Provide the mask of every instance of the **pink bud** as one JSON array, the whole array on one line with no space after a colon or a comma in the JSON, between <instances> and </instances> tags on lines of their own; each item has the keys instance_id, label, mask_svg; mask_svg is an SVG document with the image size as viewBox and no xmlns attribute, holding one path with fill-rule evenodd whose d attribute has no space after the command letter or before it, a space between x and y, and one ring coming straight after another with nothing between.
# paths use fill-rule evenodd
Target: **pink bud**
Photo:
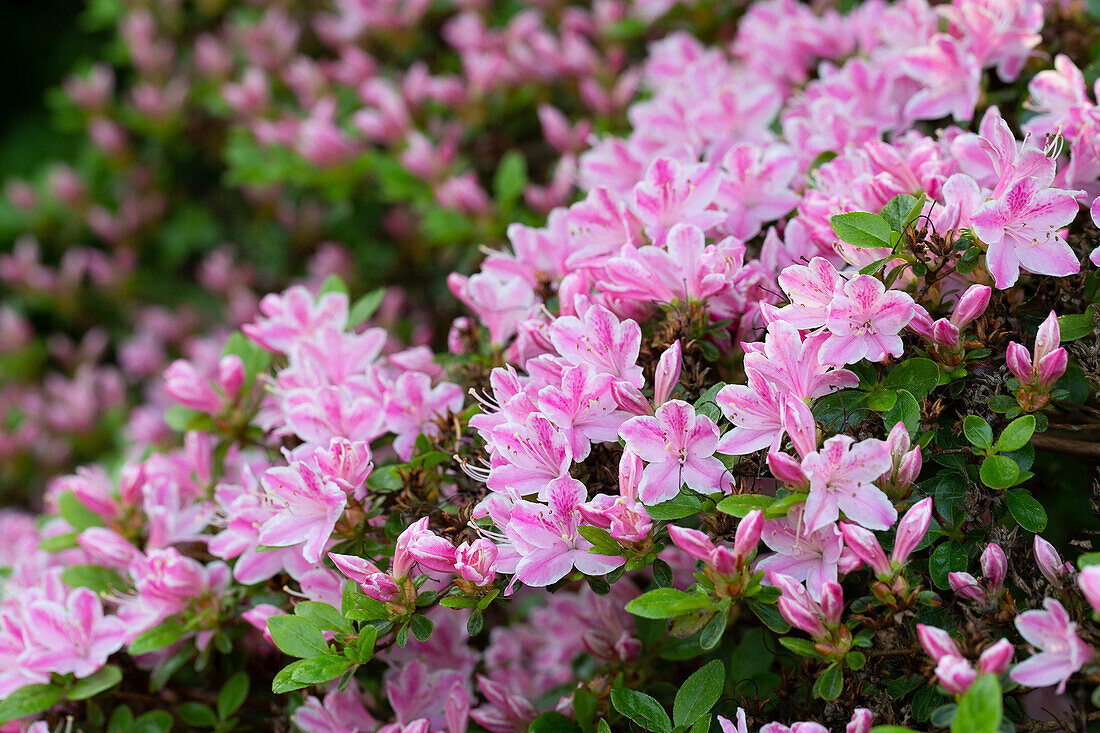
<instances>
[{"instance_id":1,"label":"pink bud","mask_svg":"<svg viewBox=\"0 0 1100 733\"><path fill-rule=\"evenodd\" d=\"M950 572L948 575L948 581L950 586L955 593L962 598L973 601L981 601L986 597L981 584L974 576L966 572Z\"/></svg>"},{"instance_id":2,"label":"pink bud","mask_svg":"<svg viewBox=\"0 0 1100 733\"><path fill-rule=\"evenodd\" d=\"M1064 348L1058 348L1037 360L1035 371L1035 384L1041 388L1048 389L1065 373L1068 362L1068 354Z\"/></svg>"},{"instance_id":3,"label":"pink bud","mask_svg":"<svg viewBox=\"0 0 1100 733\"><path fill-rule=\"evenodd\" d=\"M227 398L232 399L237 395L244 383L246 378L245 368L240 357L234 354L223 356L218 365L217 383Z\"/></svg>"},{"instance_id":4,"label":"pink bud","mask_svg":"<svg viewBox=\"0 0 1100 733\"><path fill-rule=\"evenodd\" d=\"M480 538L471 543L464 542L455 549L455 569L462 578L483 587L491 583L495 577L494 567L499 553L497 546L486 538Z\"/></svg>"},{"instance_id":5,"label":"pink bud","mask_svg":"<svg viewBox=\"0 0 1100 733\"><path fill-rule=\"evenodd\" d=\"M364 558L334 553L328 553L328 557L333 561L339 571L351 580L357 583L361 583L371 576L381 572L377 566Z\"/></svg>"},{"instance_id":6,"label":"pink bud","mask_svg":"<svg viewBox=\"0 0 1100 733\"><path fill-rule=\"evenodd\" d=\"M977 677L977 672L967 660L959 656L948 655L941 658L938 663L935 672L940 684L949 692L962 695L966 692Z\"/></svg>"},{"instance_id":7,"label":"pink bud","mask_svg":"<svg viewBox=\"0 0 1100 733\"><path fill-rule=\"evenodd\" d=\"M410 546L418 535L424 533L430 533L427 517L423 517L406 528L398 537L395 545L393 561L391 567L391 572L394 577L400 579L406 578L416 563L416 559L409 550Z\"/></svg>"},{"instance_id":8,"label":"pink bud","mask_svg":"<svg viewBox=\"0 0 1100 733\"><path fill-rule=\"evenodd\" d=\"M679 380L682 367L682 355L680 341L676 340L671 346L662 353L655 371L654 404L659 405L667 402Z\"/></svg>"},{"instance_id":9,"label":"pink bud","mask_svg":"<svg viewBox=\"0 0 1100 733\"><path fill-rule=\"evenodd\" d=\"M1032 376L1032 366L1031 355L1023 345L1016 342L1010 342L1007 348L1006 355L1007 366L1012 373L1020 382L1025 384L1030 383Z\"/></svg>"},{"instance_id":10,"label":"pink bud","mask_svg":"<svg viewBox=\"0 0 1100 733\"><path fill-rule=\"evenodd\" d=\"M625 449L619 463L619 487L621 495L636 500L644 466L642 459L636 453Z\"/></svg>"},{"instance_id":11,"label":"pink bud","mask_svg":"<svg viewBox=\"0 0 1100 733\"><path fill-rule=\"evenodd\" d=\"M243 620L262 633L265 640L274 646L267 624L268 619L274 616L287 614L279 608L270 604L260 604L242 613L241 616Z\"/></svg>"},{"instance_id":12,"label":"pink bud","mask_svg":"<svg viewBox=\"0 0 1100 733\"><path fill-rule=\"evenodd\" d=\"M870 567L877 576L887 576L891 574L891 566L879 542L872 532L856 525L844 522L840 526L846 546L852 549L855 555Z\"/></svg>"},{"instance_id":13,"label":"pink bud","mask_svg":"<svg viewBox=\"0 0 1100 733\"><path fill-rule=\"evenodd\" d=\"M939 628L922 624L917 624L917 632L919 641L928 655L937 661L947 656L962 656L956 644L947 631Z\"/></svg>"},{"instance_id":14,"label":"pink bud","mask_svg":"<svg viewBox=\"0 0 1100 733\"><path fill-rule=\"evenodd\" d=\"M408 552L423 568L439 572L455 572L455 555L456 549L450 541L430 531L416 533L411 539L407 548Z\"/></svg>"},{"instance_id":15,"label":"pink bud","mask_svg":"<svg viewBox=\"0 0 1100 733\"><path fill-rule=\"evenodd\" d=\"M143 496L143 491L146 481L146 475L144 463L126 463L120 472L119 485L119 497L124 504L134 505L140 503Z\"/></svg>"},{"instance_id":16,"label":"pink bud","mask_svg":"<svg viewBox=\"0 0 1100 733\"><path fill-rule=\"evenodd\" d=\"M903 456L898 464L895 477L895 487L902 488L906 488L912 485L916 480L920 473L923 464L921 447L917 446Z\"/></svg>"},{"instance_id":17,"label":"pink bud","mask_svg":"<svg viewBox=\"0 0 1100 733\"><path fill-rule=\"evenodd\" d=\"M174 362L164 371L164 390L175 401L187 407L201 412L213 414L220 412L222 403L222 399L206 380L198 373L190 362L181 359Z\"/></svg>"},{"instance_id":18,"label":"pink bud","mask_svg":"<svg viewBox=\"0 0 1100 733\"><path fill-rule=\"evenodd\" d=\"M1083 568L1077 578L1077 582L1086 599L1096 612L1100 614L1100 565L1090 565Z\"/></svg>"},{"instance_id":19,"label":"pink bud","mask_svg":"<svg viewBox=\"0 0 1100 733\"><path fill-rule=\"evenodd\" d=\"M1036 362L1040 361L1048 354L1053 352L1060 345L1060 330L1056 312L1052 311L1040 326L1037 332L1034 351L1034 359Z\"/></svg>"},{"instance_id":20,"label":"pink bud","mask_svg":"<svg viewBox=\"0 0 1100 733\"><path fill-rule=\"evenodd\" d=\"M631 415L654 415L654 409L638 388L625 381L617 381L611 384L611 393L617 407Z\"/></svg>"},{"instance_id":21,"label":"pink bud","mask_svg":"<svg viewBox=\"0 0 1100 733\"><path fill-rule=\"evenodd\" d=\"M107 528L93 527L84 530L77 538L77 543L96 563L116 568L126 568L130 562L140 555L140 551L132 544L116 532Z\"/></svg>"},{"instance_id":22,"label":"pink bud","mask_svg":"<svg viewBox=\"0 0 1100 733\"><path fill-rule=\"evenodd\" d=\"M817 431L816 424L809 406L802 400L790 394L784 402L782 412L782 425L789 435L799 455L804 458L817 450Z\"/></svg>"},{"instance_id":23,"label":"pink bud","mask_svg":"<svg viewBox=\"0 0 1100 733\"><path fill-rule=\"evenodd\" d=\"M837 583L829 581L824 583L822 587L820 603L826 625L832 628L839 626L843 612L844 604L842 587Z\"/></svg>"},{"instance_id":24,"label":"pink bud","mask_svg":"<svg viewBox=\"0 0 1100 733\"><path fill-rule=\"evenodd\" d=\"M930 525L932 506L932 500L930 496L916 503L905 515L898 524L895 543L892 554L892 560L900 565L905 564L909 556L924 538Z\"/></svg>"},{"instance_id":25,"label":"pink bud","mask_svg":"<svg viewBox=\"0 0 1100 733\"><path fill-rule=\"evenodd\" d=\"M960 329L948 320L940 318L933 324L932 337L932 341L936 344L951 349L957 349L961 347Z\"/></svg>"},{"instance_id":26,"label":"pink bud","mask_svg":"<svg viewBox=\"0 0 1100 733\"><path fill-rule=\"evenodd\" d=\"M990 543L983 551L980 560L983 573L993 592L998 595L1003 587L1004 582L1007 575L1007 559L1003 550L996 543Z\"/></svg>"},{"instance_id":27,"label":"pink bud","mask_svg":"<svg viewBox=\"0 0 1100 733\"><path fill-rule=\"evenodd\" d=\"M993 289L989 286L976 284L969 287L956 303L950 319L960 330L982 315L988 306Z\"/></svg>"},{"instance_id":28,"label":"pink bud","mask_svg":"<svg viewBox=\"0 0 1100 733\"><path fill-rule=\"evenodd\" d=\"M890 454L896 461L910 450L911 444L910 434L903 421L899 421L891 428L886 441Z\"/></svg>"},{"instance_id":29,"label":"pink bud","mask_svg":"<svg viewBox=\"0 0 1100 733\"><path fill-rule=\"evenodd\" d=\"M933 329L934 325L932 320L926 309L918 305L915 309L914 314L907 327L919 336L930 341L933 337Z\"/></svg>"},{"instance_id":30,"label":"pink bud","mask_svg":"<svg viewBox=\"0 0 1100 733\"><path fill-rule=\"evenodd\" d=\"M822 622L820 614L820 608L814 603L800 583L789 576L771 572L768 577L770 583L780 588L782 594L777 602L778 609L785 620L792 625L808 633L815 638L823 638L828 637L829 633Z\"/></svg>"},{"instance_id":31,"label":"pink bud","mask_svg":"<svg viewBox=\"0 0 1100 733\"><path fill-rule=\"evenodd\" d=\"M753 510L744 517L739 524L736 531L733 551L736 556L743 561L755 550L760 540L764 521L763 515L760 510Z\"/></svg>"},{"instance_id":32,"label":"pink bud","mask_svg":"<svg viewBox=\"0 0 1100 733\"><path fill-rule=\"evenodd\" d=\"M1057 551L1051 544L1036 534L1033 546L1033 550L1036 562L1041 572L1050 583L1060 587L1062 582L1061 576L1072 571L1071 567L1063 563Z\"/></svg>"},{"instance_id":33,"label":"pink bud","mask_svg":"<svg viewBox=\"0 0 1100 733\"><path fill-rule=\"evenodd\" d=\"M361 487L373 470L372 456L368 442L360 441L353 442L341 437L330 439L328 446L315 448L311 455L319 470L326 478L335 482L346 491L353 491Z\"/></svg>"},{"instance_id":34,"label":"pink bud","mask_svg":"<svg viewBox=\"0 0 1100 733\"><path fill-rule=\"evenodd\" d=\"M711 554L716 547L707 535L700 531L669 524L668 529L670 537L675 545L695 559L706 563L710 562Z\"/></svg>"},{"instance_id":35,"label":"pink bud","mask_svg":"<svg viewBox=\"0 0 1100 733\"><path fill-rule=\"evenodd\" d=\"M853 713L850 721L846 727L845 733L870 733L872 729L873 719L873 713L868 708L857 708Z\"/></svg>"},{"instance_id":36,"label":"pink bud","mask_svg":"<svg viewBox=\"0 0 1100 733\"><path fill-rule=\"evenodd\" d=\"M793 487L808 487L809 481L802 469L800 462L788 454L776 452L768 452L767 459L769 468L774 477L780 481Z\"/></svg>"},{"instance_id":37,"label":"pink bud","mask_svg":"<svg viewBox=\"0 0 1100 733\"><path fill-rule=\"evenodd\" d=\"M982 652L979 658L979 671L983 674L990 673L1000 675L1007 671L1011 663L1014 653L1014 644L1003 638Z\"/></svg>"}]
</instances>

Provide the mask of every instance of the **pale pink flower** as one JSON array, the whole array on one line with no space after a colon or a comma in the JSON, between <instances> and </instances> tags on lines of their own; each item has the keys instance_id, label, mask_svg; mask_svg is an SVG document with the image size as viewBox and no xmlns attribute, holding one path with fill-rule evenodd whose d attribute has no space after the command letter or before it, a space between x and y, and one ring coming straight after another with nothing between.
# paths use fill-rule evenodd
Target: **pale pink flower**
<instances>
[{"instance_id":1,"label":"pale pink flower","mask_svg":"<svg viewBox=\"0 0 1100 733\"><path fill-rule=\"evenodd\" d=\"M855 387L858 383L857 376L848 370L832 368L822 363L819 357L822 347L829 338L827 333L819 332L809 333L804 340L796 327L785 319L770 324L763 343L741 344L746 353L744 361L745 368L754 370L771 384L777 385L781 391L786 390L801 400L813 400L839 389Z\"/></svg>"},{"instance_id":2,"label":"pale pink flower","mask_svg":"<svg viewBox=\"0 0 1100 733\"><path fill-rule=\"evenodd\" d=\"M395 434L394 449L402 460L407 460L411 457L415 441L420 434L434 436L439 434L438 420L461 411L464 399L463 391L458 385L446 382L433 386L428 375L418 372L406 372L399 376L386 396L384 407L387 430Z\"/></svg>"},{"instance_id":3,"label":"pale pink flower","mask_svg":"<svg viewBox=\"0 0 1100 733\"><path fill-rule=\"evenodd\" d=\"M1082 569L1077 578L1077 583L1085 597L1095 612L1100 613L1100 565L1088 565Z\"/></svg>"},{"instance_id":4,"label":"pale pink flower","mask_svg":"<svg viewBox=\"0 0 1100 733\"><path fill-rule=\"evenodd\" d=\"M276 509L276 514L262 525L258 539L261 544L280 547L303 544L302 555L310 562L318 563L347 502L347 493L336 483L324 478L303 462L297 462L290 466L271 468L261 476L261 483L270 501Z\"/></svg>"},{"instance_id":5,"label":"pale pink flower","mask_svg":"<svg viewBox=\"0 0 1100 733\"><path fill-rule=\"evenodd\" d=\"M304 286L295 286L280 294L269 294L262 299L259 306L262 317L254 323L244 325L242 329L247 336L269 351L288 353L296 342L309 340L323 328L335 328L341 331L347 326L348 300L345 294L338 292L328 292L316 299Z\"/></svg>"},{"instance_id":6,"label":"pale pink flower","mask_svg":"<svg viewBox=\"0 0 1100 733\"><path fill-rule=\"evenodd\" d=\"M897 514L889 499L873 482L892 465L886 443L872 439L857 442L849 436L840 435L827 439L820 450L805 457L801 467L811 482L803 518L808 532L813 532L837 520L841 511L851 521L868 529L885 530L894 524Z\"/></svg>"},{"instance_id":7,"label":"pale pink flower","mask_svg":"<svg viewBox=\"0 0 1100 733\"><path fill-rule=\"evenodd\" d=\"M633 211L643 223L646 233L656 245L664 244L666 234L673 225L679 223L693 224L701 229L706 230L722 221L724 216L721 212L708 208L716 194L720 183L718 169L709 164L685 165L672 158L658 158L649 165L644 178L633 188Z\"/></svg>"},{"instance_id":8,"label":"pale pink flower","mask_svg":"<svg viewBox=\"0 0 1100 733\"><path fill-rule=\"evenodd\" d=\"M765 448L777 450L785 433L783 417L783 408L789 394L774 382L753 369L748 369L746 385L725 385L716 396L716 402L725 417L734 425L733 429L723 434L717 446L717 452L732 455L744 455Z\"/></svg>"},{"instance_id":9,"label":"pale pink flower","mask_svg":"<svg viewBox=\"0 0 1100 733\"><path fill-rule=\"evenodd\" d=\"M647 463L639 487L639 499L649 505L660 503L677 495L683 485L697 492L711 493L722 489L725 467L714 455L718 442L719 432L717 426L706 416L696 414L692 406L680 400L672 400L657 408L654 416L636 416L625 422L619 432L626 443L626 447Z\"/></svg>"},{"instance_id":10,"label":"pale pink flower","mask_svg":"<svg viewBox=\"0 0 1100 733\"><path fill-rule=\"evenodd\" d=\"M777 311L777 317L802 330L817 328L826 324L830 305L833 301L834 297L842 293L845 282L831 263L823 257L815 257L806 265L790 265L778 277L778 281L791 303Z\"/></svg>"},{"instance_id":11,"label":"pale pink flower","mask_svg":"<svg viewBox=\"0 0 1100 733\"><path fill-rule=\"evenodd\" d=\"M486 484L493 491L514 490L520 497L536 493L543 498L548 482L567 475L573 459L567 435L541 414L534 412L528 415L525 423L506 423L493 428L486 438L492 452L490 469Z\"/></svg>"},{"instance_id":12,"label":"pale pink flower","mask_svg":"<svg viewBox=\"0 0 1100 733\"><path fill-rule=\"evenodd\" d=\"M609 374L639 388L644 382L641 367L636 364L640 349L641 331L637 322L629 319L621 321L609 310L601 306L592 305L580 316L567 316L556 318L550 329L550 339L558 353L571 364L590 364L598 373Z\"/></svg>"},{"instance_id":13,"label":"pale pink flower","mask_svg":"<svg viewBox=\"0 0 1100 733\"><path fill-rule=\"evenodd\" d=\"M519 323L528 317L537 300L532 287L520 277L503 277L496 274L478 273L468 278L457 273L448 275L447 284L452 293L478 316L478 320L489 330L490 340L497 345L506 344L515 334Z\"/></svg>"},{"instance_id":14,"label":"pale pink flower","mask_svg":"<svg viewBox=\"0 0 1100 733\"><path fill-rule=\"evenodd\" d=\"M1072 622L1064 607L1056 600L1049 598L1044 600L1044 610L1032 610L1019 614L1015 620L1016 628L1028 643L1040 651L1014 667L1010 674L1011 679L1020 684L1032 687L1046 687L1056 685L1058 694L1064 693L1067 679L1094 658L1094 652L1090 646L1080 639L1076 632L1076 624Z\"/></svg>"},{"instance_id":15,"label":"pale pink flower","mask_svg":"<svg viewBox=\"0 0 1100 733\"><path fill-rule=\"evenodd\" d=\"M883 361L887 355L901 356L903 348L899 332L909 323L915 312L914 302L908 294L893 290L887 291L882 282L868 275L859 275L844 284L841 293L837 294L828 306L826 325L832 335L821 349L821 360L826 363L839 365L855 363L865 358L871 361Z\"/></svg>"},{"instance_id":16,"label":"pale pink flower","mask_svg":"<svg viewBox=\"0 0 1100 733\"><path fill-rule=\"evenodd\" d=\"M945 34L937 34L930 39L929 43L902 56L900 62L901 71L919 83L920 89L906 102L905 113L908 118L915 120L932 120L949 116L961 121L968 121L972 118L981 90L982 73L978 61L962 42Z\"/></svg>"},{"instance_id":17,"label":"pale pink flower","mask_svg":"<svg viewBox=\"0 0 1100 733\"><path fill-rule=\"evenodd\" d=\"M28 639L28 649L20 657L21 663L27 666L29 671L62 674L72 673L77 678L88 677L105 665L109 656L120 649L131 636L125 623L116 616L105 616L100 600L93 591L86 588L78 588L70 592L64 603L46 599L32 600L26 607Z\"/></svg>"},{"instance_id":18,"label":"pale pink flower","mask_svg":"<svg viewBox=\"0 0 1100 733\"><path fill-rule=\"evenodd\" d=\"M612 442L617 439L619 428L627 416L619 411L610 390L614 377L607 374L598 374L593 367L583 364L569 367L563 372L560 387L551 384L539 390L537 403L540 412L565 434L576 461L583 461L588 455L593 443Z\"/></svg>"},{"instance_id":19,"label":"pale pink flower","mask_svg":"<svg viewBox=\"0 0 1100 733\"><path fill-rule=\"evenodd\" d=\"M836 524L828 524L809 533L800 527L802 519L802 507L793 509L788 517L764 522L761 538L765 544L773 553L761 557L753 569L785 575L806 583L807 590L815 600L820 600L822 590L826 582L836 582L838 578L838 567L841 562L844 544Z\"/></svg>"}]
</instances>

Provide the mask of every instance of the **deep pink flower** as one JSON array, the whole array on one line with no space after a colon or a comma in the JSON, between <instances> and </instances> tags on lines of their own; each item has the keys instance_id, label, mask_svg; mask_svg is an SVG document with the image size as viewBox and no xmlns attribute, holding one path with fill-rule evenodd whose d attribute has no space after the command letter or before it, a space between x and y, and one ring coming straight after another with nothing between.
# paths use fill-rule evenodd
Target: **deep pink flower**
<instances>
[{"instance_id":1,"label":"deep pink flower","mask_svg":"<svg viewBox=\"0 0 1100 733\"><path fill-rule=\"evenodd\" d=\"M619 428L627 416L619 410L610 391L610 387L615 378L607 374L598 374L593 367L583 364L570 367L563 372L560 386L549 385L539 390L537 405L542 414L564 433L576 461L583 461L588 455L593 443L612 442L617 439Z\"/></svg>"},{"instance_id":2,"label":"deep pink flower","mask_svg":"<svg viewBox=\"0 0 1100 733\"><path fill-rule=\"evenodd\" d=\"M643 223L646 233L655 244L663 245L666 234L673 225L679 223L693 224L705 230L721 222L724 216L721 212L708 208L717 193L720 180L717 168L709 164L684 165L672 158L658 158L650 164L643 180L633 188L633 211Z\"/></svg>"}]
</instances>

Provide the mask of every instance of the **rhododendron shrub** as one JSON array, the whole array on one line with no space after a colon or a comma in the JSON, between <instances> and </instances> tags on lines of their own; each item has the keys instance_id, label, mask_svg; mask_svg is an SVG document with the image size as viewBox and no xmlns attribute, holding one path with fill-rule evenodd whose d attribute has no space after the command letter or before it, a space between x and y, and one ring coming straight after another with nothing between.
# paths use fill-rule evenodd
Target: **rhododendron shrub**
<instances>
[{"instance_id":1,"label":"rhododendron shrub","mask_svg":"<svg viewBox=\"0 0 1100 733\"><path fill-rule=\"evenodd\" d=\"M842 10L769 0L726 12L701 3L670 15L698 23L651 41L624 101L629 126L576 140L575 194L554 203L542 221L520 215L504 232L482 229L484 259L446 277L461 314L438 337L439 349L395 326L379 295L332 278L272 291L214 351L167 364L159 397L170 438L135 435L120 454L51 479L40 515L4 511L0 608L0 721L12 731L298 730L323 732L714 732L1086 731L1100 719L1100 552L1094 548L1100 403L1100 281L1093 263L1099 172L1090 128L1099 113L1084 84L1097 31L1084 7L1035 0L869 3ZM396 55L429 6L343 3L315 29L326 40L385 28ZM521 13L503 36L488 33L474 2L458 22L470 83L503 73L498 44L515 54L537 18ZM671 9L664 3L593 7L591 18L628 17L614 34L638 32ZM294 171L320 175L356 141L329 137ZM344 111L319 94L299 128L327 130ZM355 124L384 137L396 108L380 101ZM442 197L474 211L482 200L459 174ZM245 110L261 86L244 78L225 96ZM554 46L539 35L524 73L537 74ZM583 74L576 93L587 99L600 74ZM544 111L547 140L565 134ZM567 28L582 20L553 5ZM561 60L587 57L566 45ZM278 52L249 36L258 53Z\"/></svg>"}]
</instances>

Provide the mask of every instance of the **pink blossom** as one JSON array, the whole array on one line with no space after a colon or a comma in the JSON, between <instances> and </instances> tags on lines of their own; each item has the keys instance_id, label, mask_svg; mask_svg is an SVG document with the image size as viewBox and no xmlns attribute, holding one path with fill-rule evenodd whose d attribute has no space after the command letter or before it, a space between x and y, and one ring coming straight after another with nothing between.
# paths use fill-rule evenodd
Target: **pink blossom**
<instances>
[{"instance_id":1,"label":"pink blossom","mask_svg":"<svg viewBox=\"0 0 1100 733\"><path fill-rule=\"evenodd\" d=\"M791 393L800 400L816 399L839 389L855 387L858 383L858 378L848 370L832 368L822 363L819 357L822 348L829 338L827 334L820 332L809 333L804 340L796 327L785 319L770 324L763 343L742 345L746 352L744 363L746 370L754 370L772 384Z\"/></svg>"},{"instance_id":2,"label":"pink blossom","mask_svg":"<svg viewBox=\"0 0 1100 733\"><path fill-rule=\"evenodd\" d=\"M594 368L586 364L568 367L562 375L560 388L551 384L538 391L538 405L540 412L566 435L574 458L582 462L588 455L593 443L616 441L618 430L626 416L618 410L610 391L610 386L614 379L611 375L597 373Z\"/></svg>"},{"instance_id":3,"label":"pink blossom","mask_svg":"<svg viewBox=\"0 0 1100 733\"><path fill-rule=\"evenodd\" d=\"M667 233L674 223L692 224L705 231L724 219L723 213L708 208L717 193L720 181L717 168L709 164L685 165L672 158L658 158L650 164L643 180L633 188L633 211L643 223L647 235L657 245L663 244Z\"/></svg>"},{"instance_id":4,"label":"pink blossom","mask_svg":"<svg viewBox=\"0 0 1100 733\"><path fill-rule=\"evenodd\" d=\"M853 522L868 529L884 530L892 526L897 517L896 511L884 493L872 483L891 465L887 446L881 441L870 439L856 443L854 439L844 434L827 439L820 450L805 457L802 462L803 471L810 478L810 489L806 504L804 519L807 531L812 532L836 521L841 511Z\"/></svg>"},{"instance_id":5,"label":"pink blossom","mask_svg":"<svg viewBox=\"0 0 1100 733\"><path fill-rule=\"evenodd\" d=\"M30 671L61 674L71 673L78 678L88 677L105 665L109 656L120 649L132 635L123 621L117 617L104 615L101 602L94 592L86 588L78 588L70 592L64 603L43 599L31 601L26 608L29 649L20 658Z\"/></svg>"},{"instance_id":6,"label":"pink blossom","mask_svg":"<svg viewBox=\"0 0 1100 733\"><path fill-rule=\"evenodd\" d=\"M832 336L822 347L821 360L826 363L839 365L855 363L865 358L871 361L883 361L887 355L901 356L903 348L899 333L909 322L915 313L913 299L907 294L892 290L887 292L882 282L868 275L859 275L844 284L841 292L834 297L827 308L826 325Z\"/></svg>"},{"instance_id":7,"label":"pink blossom","mask_svg":"<svg viewBox=\"0 0 1100 733\"><path fill-rule=\"evenodd\" d=\"M1076 632L1076 624L1072 622L1064 607L1056 600L1049 598L1044 600L1044 610L1032 610L1021 613L1015 619L1016 628L1028 643L1040 651L1014 667L1010 674L1011 679L1020 684L1032 687L1046 687L1056 685L1058 694L1064 693L1067 679L1093 658L1094 653L1090 646L1080 639Z\"/></svg>"},{"instance_id":8,"label":"pink blossom","mask_svg":"<svg viewBox=\"0 0 1100 733\"><path fill-rule=\"evenodd\" d=\"M315 471L303 462L297 462L290 466L268 469L260 479L268 498L276 508L276 514L264 523L259 534L259 543L279 547L291 546L304 543L302 554L310 562L318 562L347 503L347 494L339 485L318 475Z\"/></svg>"},{"instance_id":9,"label":"pink blossom","mask_svg":"<svg viewBox=\"0 0 1100 733\"><path fill-rule=\"evenodd\" d=\"M494 567L499 551L495 544L484 538L479 538L472 543L464 542L457 546L455 553L454 571L465 580L472 582L476 585L482 587L490 585L495 577Z\"/></svg>"},{"instance_id":10,"label":"pink blossom","mask_svg":"<svg viewBox=\"0 0 1100 733\"><path fill-rule=\"evenodd\" d=\"M826 324L831 304L836 296L843 293L845 282L830 262L822 257L815 257L806 265L792 265L784 269L778 279L779 284L787 295L791 303L778 311L777 316L798 329L814 329Z\"/></svg>"},{"instance_id":11,"label":"pink blossom","mask_svg":"<svg viewBox=\"0 0 1100 733\"><path fill-rule=\"evenodd\" d=\"M313 733L351 733L358 731L375 730L379 724L366 709L362 692L357 681L353 679L344 691L339 691L335 686L324 696L323 700L310 696L293 712L292 719L295 725L301 729Z\"/></svg>"},{"instance_id":12,"label":"pink blossom","mask_svg":"<svg viewBox=\"0 0 1100 733\"><path fill-rule=\"evenodd\" d=\"M636 364L641 342L641 331L637 322L628 319L621 321L605 307L593 305L580 316L567 316L556 318L550 329L550 339L558 353L571 364L589 364L600 374L609 374L640 388L643 383L642 369Z\"/></svg>"},{"instance_id":13,"label":"pink blossom","mask_svg":"<svg viewBox=\"0 0 1100 733\"><path fill-rule=\"evenodd\" d=\"M716 396L716 401L724 416L734 425L733 429L723 434L717 446L717 451L724 454L743 455L765 448L778 449L785 431L783 416L783 408L789 393L781 391L781 387L754 369L748 369L746 385L725 385Z\"/></svg>"},{"instance_id":14,"label":"pink blossom","mask_svg":"<svg viewBox=\"0 0 1100 733\"><path fill-rule=\"evenodd\" d=\"M387 429L395 434L394 449L402 460L408 460L411 456L416 438L421 434L432 436L438 435L440 429L436 421L449 415L460 412L464 401L462 389L457 385L446 382L433 386L428 375L417 372L407 372L397 377L386 397L384 406Z\"/></svg>"},{"instance_id":15,"label":"pink blossom","mask_svg":"<svg viewBox=\"0 0 1100 733\"><path fill-rule=\"evenodd\" d=\"M836 582L838 578L838 568L844 549L841 533L834 523L808 533L802 529L802 508L794 508L788 517L764 522L761 538L765 545L774 553L762 556L757 562L754 569L788 576L806 583L806 588L813 599L820 600L822 590L827 582Z\"/></svg>"},{"instance_id":16,"label":"pink blossom","mask_svg":"<svg viewBox=\"0 0 1100 733\"><path fill-rule=\"evenodd\" d=\"M1088 602L1092 607L1095 612L1100 613L1100 566L1096 565L1089 565L1082 568L1077 578L1077 584Z\"/></svg>"},{"instance_id":17,"label":"pink blossom","mask_svg":"<svg viewBox=\"0 0 1100 733\"><path fill-rule=\"evenodd\" d=\"M719 430L708 417L696 414L692 406L680 400L672 400L657 408L654 416L637 416L626 421L620 429L620 436L625 440L627 448L647 463L639 487L639 499L649 505L660 503L677 495L683 485L695 491L709 494L722 489L725 466L713 455L718 444Z\"/></svg>"},{"instance_id":18,"label":"pink blossom","mask_svg":"<svg viewBox=\"0 0 1100 733\"><path fill-rule=\"evenodd\" d=\"M928 44L906 54L901 59L901 71L920 83L920 89L910 98L905 107L905 113L911 120L930 120L950 116L961 121L967 121L971 119L981 91L982 74L978 61L962 42L944 34L937 34L931 38Z\"/></svg>"},{"instance_id":19,"label":"pink blossom","mask_svg":"<svg viewBox=\"0 0 1100 733\"><path fill-rule=\"evenodd\" d=\"M722 157L721 166L726 175L722 177L715 201L718 206L728 212L723 228L734 236L747 240L759 233L763 223L776 220L793 210L799 202L799 197L792 189L798 166L797 158L787 146L780 144L760 146L749 143L740 143L731 147Z\"/></svg>"},{"instance_id":20,"label":"pink blossom","mask_svg":"<svg viewBox=\"0 0 1100 733\"><path fill-rule=\"evenodd\" d=\"M490 339L494 344L503 345L515 334L519 323L526 318L537 301L531 286L519 277L504 277L487 273L478 273L468 278L453 272L446 281L451 292L478 316L478 320L488 328Z\"/></svg>"},{"instance_id":21,"label":"pink blossom","mask_svg":"<svg viewBox=\"0 0 1100 733\"><path fill-rule=\"evenodd\" d=\"M568 474L573 458L567 435L540 413L531 413L524 424L508 423L493 428L486 440L492 450L491 465L487 481L488 488L495 491L514 490L521 496L537 493L543 498L548 482Z\"/></svg>"},{"instance_id":22,"label":"pink blossom","mask_svg":"<svg viewBox=\"0 0 1100 733\"><path fill-rule=\"evenodd\" d=\"M338 292L328 292L316 298L303 286L294 286L280 295L270 294L262 299L259 306L262 317L255 323L243 325L242 329L249 338L270 351L288 353L296 342L307 341L323 328L334 327L341 331L347 326L348 304L347 296Z\"/></svg>"}]
</instances>

